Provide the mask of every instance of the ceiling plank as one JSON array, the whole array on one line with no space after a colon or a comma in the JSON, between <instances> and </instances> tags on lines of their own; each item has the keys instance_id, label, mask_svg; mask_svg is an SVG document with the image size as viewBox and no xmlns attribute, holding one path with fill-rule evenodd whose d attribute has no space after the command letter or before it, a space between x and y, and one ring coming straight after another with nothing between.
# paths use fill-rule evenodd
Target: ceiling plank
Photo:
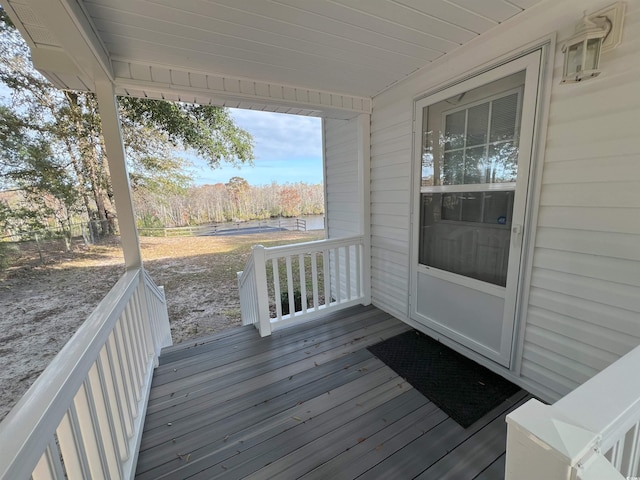
<instances>
[{"instance_id":1,"label":"ceiling plank","mask_svg":"<svg viewBox=\"0 0 640 480\"><path fill-rule=\"evenodd\" d=\"M522 9L504 0L483 0L479 2L476 0L449 0L453 3L478 14L489 18L497 22L502 22L521 12Z\"/></svg>"},{"instance_id":2,"label":"ceiling plank","mask_svg":"<svg viewBox=\"0 0 640 480\"><path fill-rule=\"evenodd\" d=\"M447 39L456 32L447 31L447 25L432 19L425 19L423 26L419 28L407 28L406 19L396 15L397 21L392 22L385 18L371 15L357 7L353 2L348 8L338 3L320 2L300 2L296 0L272 0L274 3L343 23L349 26L377 32L383 35L410 43L428 45L428 48L444 53L459 45L459 41ZM367 6L364 2L358 5Z\"/></svg>"},{"instance_id":3,"label":"ceiling plank","mask_svg":"<svg viewBox=\"0 0 640 480\"><path fill-rule=\"evenodd\" d=\"M226 49L239 49L255 54L284 57L287 63L308 61L315 64L326 61L345 62L349 66L379 69L383 62L388 68L412 71L425 64L423 59L384 52L371 53L364 48L357 54L345 48L327 47L318 48L317 43L296 41L279 35L268 35L252 30L248 36L239 35L237 27L222 23L224 28L209 24L210 30L185 24L175 24L175 18L171 21L155 18L144 17L140 14L126 11L126 24L121 20L125 12L99 6L93 6L92 14L104 41L115 42L116 34L123 43L122 49L126 48L126 41L135 42L148 36L165 37L160 41L163 48L170 47L174 44L181 45L193 42L195 47L210 53ZM123 50L113 53L121 56L127 54Z\"/></svg>"},{"instance_id":4,"label":"ceiling plank","mask_svg":"<svg viewBox=\"0 0 640 480\"><path fill-rule=\"evenodd\" d=\"M465 9L461 8L457 5L440 0L431 0L427 2L423 0L391 0L396 4L412 8L416 11L427 15L436 17L453 25L468 29L470 31L480 34L497 25L497 22L493 21L486 17Z\"/></svg>"},{"instance_id":5,"label":"ceiling plank","mask_svg":"<svg viewBox=\"0 0 640 480\"><path fill-rule=\"evenodd\" d=\"M368 29L348 25L324 16L315 14L302 14L297 9L269 2L255 2L251 0L217 0L211 4L226 8L225 10L219 8L215 11L224 18L233 10L241 14L244 19L252 18L261 22L276 20L277 24L276 31L280 28L286 28L290 26L302 27L308 30L321 32L325 35L333 35L340 38L400 54L407 54L421 58L433 55L433 50L415 43L393 38ZM164 3L172 0L160 0ZM202 0L191 0L196 3Z\"/></svg>"}]
</instances>

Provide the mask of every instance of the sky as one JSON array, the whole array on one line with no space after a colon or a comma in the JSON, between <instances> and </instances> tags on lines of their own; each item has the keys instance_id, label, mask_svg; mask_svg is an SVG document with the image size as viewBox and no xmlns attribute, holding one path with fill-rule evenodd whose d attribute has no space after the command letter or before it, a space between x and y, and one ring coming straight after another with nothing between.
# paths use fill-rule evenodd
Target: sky
<instances>
[{"instance_id":1,"label":"sky","mask_svg":"<svg viewBox=\"0 0 640 480\"><path fill-rule=\"evenodd\" d=\"M210 169L203 160L192 157L189 158L195 165L190 169L196 185L222 183L227 183L231 177L238 176L244 178L251 185L269 184L274 181L280 184L302 182L313 184L322 183L321 119L318 118L249 110L229 109L237 125L248 131L254 138L254 166L244 166L239 169L224 163L219 169Z\"/></svg>"}]
</instances>

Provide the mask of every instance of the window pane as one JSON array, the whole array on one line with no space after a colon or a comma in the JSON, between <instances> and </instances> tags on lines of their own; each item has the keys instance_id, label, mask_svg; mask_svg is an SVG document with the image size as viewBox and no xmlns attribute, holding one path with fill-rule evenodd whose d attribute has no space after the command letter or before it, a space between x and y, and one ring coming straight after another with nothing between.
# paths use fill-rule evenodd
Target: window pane
<instances>
[{"instance_id":1,"label":"window pane","mask_svg":"<svg viewBox=\"0 0 640 480\"><path fill-rule=\"evenodd\" d=\"M506 286L506 280L510 241L510 227L514 195L513 191L505 192L471 192L444 194L430 193L421 194L421 233L419 253L419 260L421 264L502 286Z\"/></svg>"},{"instance_id":2,"label":"window pane","mask_svg":"<svg viewBox=\"0 0 640 480\"><path fill-rule=\"evenodd\" d=\"M462 204L462 211L461 220L465 222L475 222L479 223L482 222L483 216L482 210L483 208L483 192L470 192L468 193L461 194Z\"/></svg>"},{"instance_id":3,"label":"window pane","mask_svg":"<svg viewBox=\"0 0 640 480\"><path fill-rule=\"evenodd\" d=\"M464 110L446 116L445 125L444 146L445 150L449 150L464 147L465 123L466 112Z\"/></svg>"},{"instance_id":4,"label":"window pane","mask_svg":"<svg viewBox=\"0 0 640 480\"><path fill-rule=\"evenodd\" d=\"M495 100L492 105L490 141L494 142L514 139L516 135L516 127L518 100L518 94L514 93L505 97Z\"/></svg>"},{"instance_id":5,"label":"window pane","mask_svg":"<svg viewBox=\"0 0 640 480\"><path fill-rule=\"evenodd\" d=\"M464 175L464 184L474 184L485 183L486 157L486 147L484 146L467 149L465 152Z\"/></svg>"},{"instance_id":6,"label":"window pane","mask_svg":"<svg viewBox=\"0 0 640 480\"><path fill-rule=\"evenodd\" d=\"M461 150L449 152L444 153L441 184L444 185L457 185L463 183L464 153L465 152Z\"/></svg>"},{"instance_id":7,"label":"window pane","mask_svg":"<svg viewBox=\"0 0 640 480\"><path fill-rule=\"evenodd\" d=\"M468 119L466 145L467 147L471 146L484 144L487 143L487 135L489 115L489 103L485 103L471 108L468 111Z\"/></svg>"},{"instance_id":8,"label":"window pane","mask_svg":"<svg viewBox=\"0 0 640 480\"><path fill-rule=\"evenodd\" d=\"M489 152L488 166L490 171L490 183L496 183L515 182L517 175L518 147L512 142L506 142L494 145L490 145Z\"/></svg>"},{"instance_id":9,"label":"window pane","mask_svg":"<svg viewBox=\"0 0 640 480\"><path fill-rule=\"evenodd\" d=\"M461 194L453 193L449 194L443 194L439 198L442 203L440 208L442 220L450 220L459 221L461 216L461 211L462 203Z\"/></svg>"},{"instance_id":10,"label":"window pane","mask_svg":"<svg viewBox=\"0 0 640 480\"><path fill-rule=\"evenodd\" d=\"M512 220L512 212L514 200L514 191L502 191L498 192L485 192L484 197L483 223L501 225L511 226Z\"/></svg>"}]
</instances>

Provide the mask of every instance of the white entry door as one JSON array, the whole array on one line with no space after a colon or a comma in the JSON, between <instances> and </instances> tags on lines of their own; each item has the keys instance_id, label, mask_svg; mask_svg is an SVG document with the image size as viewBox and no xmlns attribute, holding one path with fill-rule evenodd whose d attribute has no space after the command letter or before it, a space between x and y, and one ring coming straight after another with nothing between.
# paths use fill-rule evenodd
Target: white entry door
<instances>
[{"instance_id":1,"label":"white entry door","mask_svg":"<svg viewBox=\"0 0 640 480\"><path fill-rule=\"evenodd\" d=\"M455 85L416 102L416 182L413 225L413 254L411 315L414 320L508 368L510 363L522 249L541 52L537 51Z\"/></svg>"}]
</instances>

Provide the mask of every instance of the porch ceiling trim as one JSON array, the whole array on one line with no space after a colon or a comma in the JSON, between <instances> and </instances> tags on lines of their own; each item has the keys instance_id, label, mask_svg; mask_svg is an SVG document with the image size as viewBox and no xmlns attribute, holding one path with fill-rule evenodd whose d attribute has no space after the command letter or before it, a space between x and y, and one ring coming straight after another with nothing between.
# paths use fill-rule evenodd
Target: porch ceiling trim
<instances>
[{"instance_id":1,"label":"porch ceiling trim","mask_svg":"<svg viewBox=\"0 0 640 480\"><path fill-rule=\"evenodd\" d=\"M194 103L253 109L311 116L325 116L335 118L348 119L364 113L371 114L371 98L311 89L226 76L187 71L158 66L151 66L114 60L113 64L115 77L114 81L119 95L156 98Z\"/></svg>"}]
</instances>

